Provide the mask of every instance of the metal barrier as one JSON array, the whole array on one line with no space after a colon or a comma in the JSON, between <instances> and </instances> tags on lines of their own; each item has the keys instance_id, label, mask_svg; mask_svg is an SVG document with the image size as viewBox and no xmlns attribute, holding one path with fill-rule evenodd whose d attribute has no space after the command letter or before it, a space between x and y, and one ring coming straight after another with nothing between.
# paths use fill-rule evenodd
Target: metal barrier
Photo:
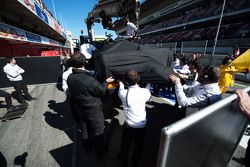
<instances>
[{"instance_id":1,"label":"metal barrier","mask_svg":"<svg viewBox=\"0 0 250 167\"><path fill-rule=\"evenodd\" d=\"M218 167L227 166L242 136L247 125L248 121L239 111L237 104L237 96L234 94L212 105L205 108L200 111L189 116L169 126L162 129L162 132L158 156L157 167L201 167ZM248 87L243 90L249 93L250 87Z\"/></svg>"},{"instance_id":2,"label":"metal barrier","mask_svg":"<svg viewBox=\"0 0 250 167\"><path fill-rule=\"evenodd\" d=\"M213 44L214 44L213 40L202 40L200 41L185 41L175 42L161 43L147 44L148 46L155 47L161 47L172 48L176 51L178 52L189 53L193 53L208 54L212 53L213 49ZM250 47L250 38L246 38L244 39L234 39L218 40L217 42L217 46L215 50L215 54L225 54L232 53L235 46L239 46L240 48L245 49Z\"/></svg>"}]
</instances>

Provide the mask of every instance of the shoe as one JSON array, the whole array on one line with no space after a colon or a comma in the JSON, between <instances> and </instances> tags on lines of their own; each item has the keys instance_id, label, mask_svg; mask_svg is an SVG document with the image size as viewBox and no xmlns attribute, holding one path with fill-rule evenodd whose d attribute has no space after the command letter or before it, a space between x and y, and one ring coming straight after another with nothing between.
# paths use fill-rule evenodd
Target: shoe
<instances>
[{"instance_id":1,"label":"shoe","mask_svg":"<svg viewBox=\"0 0 250 167\"><path fill-rule=\"evenodd\" d=\"M30 97L32 98L26 99L29 101L36 100L38 99L34 97Z\"/></svg>"},{"instance_id":2,"label":"shoe","mask_svg":"<svg viewBox=\"0 0 250 167\"><path fill-rule=\"evenodd\" d=\"M16 106L12 106L7 108L7 112L9 112L17 109L17 107Z\"/></svg>"},{"instance_id":3,"label":"shoe","mask_svg":"<svg viewBox=\"0 0 250 167\"><path fill-rule=\"evenodd\" d=\"M21 103L21 106L25 106L25 107L29 106L29 103L25 101Z\"/></svg>"},{"instance_id":4,"label":"shoe","mask_svg":"<svg viewBox=\"0 0 250 167\"><path fill-rule=\"evenodd\" d=\"M249 127L245 130L244 135L249 136L250 136L250 127Z\"/></svg>"},{"instance_id":5,"label":"shoe","mask_svg":"<svg viewBox=\"0 0 250 167\"><path fill-rule=\"evenodd\" d=\"M234 157L231 159L243 165L245 165L245 158L240 158Z\"/></svg>"}]
</instances>

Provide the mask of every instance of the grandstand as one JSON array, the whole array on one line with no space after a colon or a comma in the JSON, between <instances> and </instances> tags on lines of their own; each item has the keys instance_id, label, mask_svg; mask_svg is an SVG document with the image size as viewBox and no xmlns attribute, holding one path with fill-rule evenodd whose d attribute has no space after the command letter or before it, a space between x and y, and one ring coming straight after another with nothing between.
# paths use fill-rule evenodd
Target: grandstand
<instances>
[{"instance_id":1,"label":"grandstand","mask_svg":"<svg viewBox=\"0 0 250 167\"><path fill-rule=\"evenodd\" d=\"M232 0L226 0L224 8L221 23L219 27L219 23L223 7L223 1L215 0L211 1L205 0L185 0L159 1L147 0L142 4L141 17L139 23L140 27L140 31L139 33L141 37L140 43L146 45L154 47L163 47L170 48L173 52L188 55L192 53L198 53L202 55L201 63L204 65L211 64L220 65L222 60L226 56L224 55L232 54L235 47L239 47L242 53L250 47L250 25L249 21L250 11L250 0L244 0L240 1ZM243 74L238 74L235 78L250 82ZM120 35L124 33L125 29L121 29L116 32ZM216 39L217 31L218 30L218 36Z\"/></svg>"},{"instance_id":2,"label":"grandstand","mask_svg":"<svg viewBox=\"0 0 250 167\"><path fill-rule=\"evenodd\" d=\"M223 5L223 1L215 0L211 1L205 0L185 0L159 1L147 0L142 5L142 11L140 21L140 33L141 39L140 43L153 46L173 48L175 52L190 53L200 53L204 55L209 54L213 52L214 41L218 29L218 25ZM232 53L233 47L238 46L243 51L250 47L249 41L250 39L250 26L249 22L250 10L250 2L247 0L238 1L234 0L228 0L225 4L224 12L218 36L217 46L215 50L215 55L223 55ZM120 34L124 33L124 29L120 29L116 34ZM220 61L218 60L214 60L217 65Z\"/></svg>"},{"instance_id":3,"label":"grandstand","mask_svg":"<svg viewBox=\"0 0 250 167\"><path fill-rule=\"evenodd\" d=\"M211 3L204 6L204 3L201 3L200 6L195 6L190 9L182 9L181 13L178 10L173 13L168 14L156 19L155 23L149 24L145 23L141 31L141 35L146 39L148 38L147 35L151 34L155 34L155 36L164 36L157 40L153 39L147 43L168 42L184 41L203 40L213 40L215 36L222 6L222 3L217 3L213 0ZM221 26L220 35L218 39L222 40L227 39L236 39L249 38L250 34L249 30L250 24L246 21L249 13L250 3L247 1L242 1L238 2L232 0L227 2L224 11L224 18L223 22ZM175 14L175 12L180 14ZM144 43L144 40L141 41Z\"/></svg>"}]
</instances>

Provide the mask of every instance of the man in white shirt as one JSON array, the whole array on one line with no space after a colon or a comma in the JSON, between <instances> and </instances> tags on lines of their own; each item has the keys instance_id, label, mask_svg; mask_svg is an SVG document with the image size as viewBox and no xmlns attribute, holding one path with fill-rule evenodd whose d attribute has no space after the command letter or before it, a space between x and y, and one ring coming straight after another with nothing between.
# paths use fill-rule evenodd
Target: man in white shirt
<instances>
[{"instance_id":1,"label":"man in white shirt","mask_svg":"<svg viewBox=\"0 0 250 167\"><path fill-rule=\"evenodd\" d=\"M95 52L96 48L95 46L91 44L85 43L86 44L82 44L80 48L80 52L84 55L87 60L91 59L92 58L92 54L94 50Z\"/></svg>"},{"instance_id":2,"label":"man in white shirt","mask_svg":"<svg viewBox=\"0 0 250 167\"><path fill-rule=\"evenodd\" d=\"M180 63L180 64L179 68L175 67L174 69L173 67L173 71L176 73L185 74L190 74L190 72L187 59L188 58L185 57L181 58Z\"/></svg>"},{"instance_id":3,"label":"man in white shirt","mask_svg":"<svg viewBox=\"0 0 250 167\"><path fill-rule=\"evenodd\" d=\"M16 91L16 97L18 102L22 104L26 104L27 106L27 101L26 103L25 99L28 100L29 101L35 99L29 94L27 86L23 81L22 75L25 71L20 67L16 64L16 62L15 58L6 58L7 63L3 68L4 72L6 73L7 77L10 81ZM22 95L22 91L24 94L25 100Z\"/></svg>"},{"instance_id":4,"label":"man in white shirt","mask_svg":"<svg viewBox=\"0 0 250 167\"><path fill-rule=\"evenodd\" d=\"M188 74L183 74L177 73L177 74L180 78L184 79L185 83L185 84L190 86L194 84L196 83L194 82L196 82L198 78L198 74L199 66L197 62L195 61L193 61L189 63L189 69L190 73Z\"/></svg>"},{"instance_id":5,"label":"man in white shirt","mask_svg":"<svg viewBox=\"0 0 250 167\"><path fill-rule=\"evenodd\" d=\"M68 69L63 73L62 78L62 87L63 91L67 94L68 88L67 79L72 72L73 68L76 68L77 65L73 62L75 61L71 61L71 59L68 59L67 63L68 67ZM73 57L77 57L84 56L85 58L85 55L79 52L75 52L72 56L71 58ZM93 75L93 71L86 70L84 71L88 71L90 75ZM86 60L84 63L85 65Z\"/></svg>"},{"instance_id":6,"label":"man in white shirt","mask_svg":"<svg viewBox=\"0 0 250 167\"><path fill-rule=\"evenodd\" d=\"M126 81L128 84L128 89L124 89L124 84L121 82L119 82L120 85L118 95L122 102L124 112L125 116L125 121L123 131L123 133L121 151L121 156L122 164L125 166L123 167L127 166L128 160L128 155L129 149L133 142L134 142L134 146L132 158L133 163L135 166L139 163L142 147L143 141L146 122L146 110L145 106L147 102L151 100L150 86L148 83L147 88L141 88L138 86L139 76L137 72L132 70L125 74Z\"/></svg>"},{"instance_id":7,"label":"man in white shirt","mask_svg":"<svg viewBox=\"0 0 250 167\"><path fill-rule=\"evenodd\" d=\"M183 87L180 81L180 78L175 75L170 75L170 79L175 85L175 92L179 106L186 107L186 115L187 116L211 104L221 99L221 93L220 89L218 85L218 80L220 76L220 70L219 68L214 66L210 66L202 70L197 82L191 86L183 85Z\"/></svg>"},{"instance_id":8,"label":"man in white shirt","mask_svg":"<svg viewBox=\"0 0 250 167\"><path fill-rule=\"evenodd\" d=\"M80 52L85 56L85 68L89 70L89 72L95 73L94 68L94 63L95 65L94 61L95 61L93 57L93 53L96 49L97 48L93 45L89 43L85 43L87 44L82 44L80 48Z\"/></svg>"},{"instance_id":9,"label":"man in white shirt","mask_svg":"<svg viewBox=\"0 0 250 167\"><path fill-rule=\"evenodd\" d=\"M73 67L70 66L67 70L67 71L64 72L62 76L62 87L63 91L67 94L68 89L67 80L68 76L73 73L72 72Z\"/></svg>"},{"instance_id":10,"label":"man in white shirt","mask_svg":"<svg viewBox=\"0 0 250 167\"><path fill-rule=\"evenodd\" d=\"M174 54L173 57L174 60L173 61L171 64L171 69L172 67L174 71L174 69L179 69L180 63L180 61L176 54Z\"/></svg>"},{"instance_id":11,"label":"man in white shirt","mask_svg":"<svg viewBox=\"0 0 250 167\"><path fill-rule=\"evenodd\" d=\"M131 22L130 22L128 18L126 18L126 24L127 22L126 31L127 35L129 38L133 38L136 34L136 33L138 30L137 26Z\"/></svg>"}]
</instances>

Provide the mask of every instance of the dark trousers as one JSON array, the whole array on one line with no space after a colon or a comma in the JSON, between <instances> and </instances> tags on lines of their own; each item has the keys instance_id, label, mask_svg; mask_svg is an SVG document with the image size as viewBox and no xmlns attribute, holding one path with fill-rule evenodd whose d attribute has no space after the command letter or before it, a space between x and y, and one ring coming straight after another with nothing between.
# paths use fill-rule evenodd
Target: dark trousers
<instances>
[{"instance_id":1,"label":"dark trousers","mask_svg":"<svg viewBox=\"0 0 250 167\"><path fill-rule=\"evenodd\" d=\"M88 139L82 140L83 146L86 154L90 153L93 149L95 153L95 155L98 157L96 158L101 158L104 154L106 151L108 147L107 142L105 142L104 135L105 134L101 134L101 135L96 136L90 139Z\"/></svg>"},{"instance_id":2,"label":"dark trousers","mask_svg":"<svg viewBox=\"0 0 250 167\"><path fill-rule=\"evenodd\" d=\"M22 81L11 81L11 83L16 91L16 97L18 102L20 103L24 103L26 98L28 100L30 100L32 98L28 91L27 85L21 80ZM25 99L24 99L22 95L22 91L24 93Z\"/></svg>"},{"instance_id":3,"label":"dark trousers","mask_svg":"<svg viewBox=\"0 0 250 167\"><path fill-rule=\"evenodd\" d=\"M82 131L82 135L81 135L83 140L87 139L91 140L95 138L95 137L100 135L104 133L104 116L102 112L100 111L91 111L85 112L81 110L77 110L78 114L80 117L80 128Z\"/></svg>"},{"instance_id":4,"label":"dark trousers","mask_svg":"<svg viewBox=\"0 0 250 167\"><path fill-rule=\"evenodd\" d=\"M250 138L248 141L248 145L246 149L245 158L245 165L246 167L250 167Z\"/></svg>"},{"instance_id":5,"label":"dark trousers","mask_svg":"<svg viewBox=\"0 0 250 167\"><path fill-rule=\"evenodd\" d=\"M143 143L145 131L145 128L134 128L129 126L125 123L123 127L123 132L121 150L121 159L123 167L127 167L129 160L129 151L132 145L134 144L134 147L131 152L132 152L132 165L137 167L140 160L142 152Z\"/></svg>"},{"instance_id":6,"label":"dark trousers","mask_svg":"<svg viewBox=\"0 0 250 167\"><path fill-rule=\"evenodd\" d=\"M7 108L9 108L13 105L12 104L11 94L8 93L2 90L0 90L0 97L4 97L6 102Z\"/></svg>"},{"instance_id":7,"label":"dark trousers","mask_svg":"<svg viewBox=\"0 0 250 167\"><path fill-rule=\"evenodd\" d=\"M81 134L82 140L86 140L88 139L92 140L93 139L97 136L102 135L104 132L104 117L101 106L98 110L98 108L92 110L88 110L84 107L81 106L81 103L77 103L74 98L71 97L69 93L67 96L67 100L69 101L72 113L74 118L76 122L77 128L81 130Z\"/></svg>"},{"instance_id":8,"label":"dark trousers","mask_svg":"<svg viewBox=\"0 0 250 167\"><path fill-rule=\"evenodd\" d=\"M68 92L67 93L67 99L66 99L70 104L70 108L73 116L76 123L77 128L80 129L81 127L81 123L80 116L77 112L77 108L75 103L74 102L74 101L70 96Z\"/></svg>"}]
</instances>

